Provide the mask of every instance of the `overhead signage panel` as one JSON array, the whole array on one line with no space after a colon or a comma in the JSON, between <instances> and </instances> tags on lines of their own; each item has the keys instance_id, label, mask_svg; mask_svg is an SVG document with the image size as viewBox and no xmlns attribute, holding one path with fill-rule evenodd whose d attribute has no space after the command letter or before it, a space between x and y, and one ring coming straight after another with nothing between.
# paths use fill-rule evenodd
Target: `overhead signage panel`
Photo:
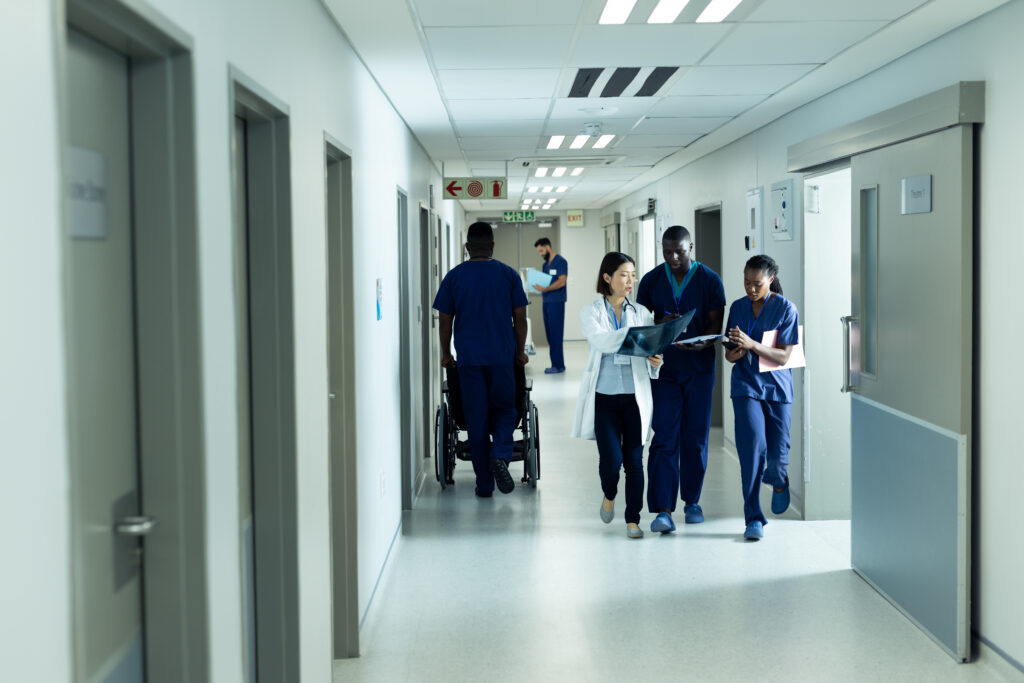
<instances>
[{"instance_id":1,"label":"overhead signage panel","mask_svg":"<svg viewBox=\"0 0 1024 683\"><path fill-rule=\"evenodd\" d=\"M463 177L443 177L443 198L448 199L507 199L507 178Z\"/></svg>"}]
</instances>

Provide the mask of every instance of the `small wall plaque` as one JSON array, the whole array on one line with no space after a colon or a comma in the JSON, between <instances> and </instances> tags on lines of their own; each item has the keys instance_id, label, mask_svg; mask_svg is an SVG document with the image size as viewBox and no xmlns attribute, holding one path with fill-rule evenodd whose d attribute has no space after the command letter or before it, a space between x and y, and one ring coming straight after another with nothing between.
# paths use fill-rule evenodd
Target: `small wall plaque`
<instances>
[{"instance_id":1,"label":"small wall plaque","mask_svg":"<svg viewBox=\"0 0 1024 683\"><path fill-rule=\"evenodd\" d=\"M932 212L931 193L932 176L928 174L901 179L901 206L900 211L902 215Z\"/></svg>"},{"instance_id":2,"label":"small wall plaque","mask_svg":"<svg viewBox=\"0 0 1024 683\"><path fill-rule=\"evenodd\" d=\"M106 239L108 232L107 201L107 171L105 157L99 152L85 148L70 146L67 150L67 156L70 234L74 239Z\"/></svg>"}]
</instances>

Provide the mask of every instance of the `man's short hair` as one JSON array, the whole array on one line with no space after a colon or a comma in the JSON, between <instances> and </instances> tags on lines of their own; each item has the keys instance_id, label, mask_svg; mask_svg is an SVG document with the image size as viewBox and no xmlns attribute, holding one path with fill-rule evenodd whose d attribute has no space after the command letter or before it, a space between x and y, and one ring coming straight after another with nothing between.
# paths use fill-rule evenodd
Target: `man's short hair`
<instances>
[{"instance_id":1,"label":"man's short hair","mask_svg":"<svg viewBox=\"0 0 1024 683\"><path fill-rule=\"evenodd\" d=\"M491 224L486 222L475 222L469 226L467 233L467 241L474 243L482 243L489 244L494 241L494 236Z\"/></svg>"},{"instance_id":2,"label":"man's short hair","mask_svg":"<svg viewBox=\"0 0 1024 683\"><path fill-rule=\"evenodd\" d=\"M666 242L684 241L693 242L689 231L684 227L680 225L673 225L665 230L662 236L662 241Z\"/></svg>"},{"instance_id":3,"label":"man's short hair","mask_svg":"<svg viewBox=\"0 0 1024 683\"><path fill-rule=\"evenodd\" d=\"M551 243L550 239L546 237L542 237L535 241L534 246L535 248L541 246L546 246L550 247Z\"/></svg>"}]
</instances>

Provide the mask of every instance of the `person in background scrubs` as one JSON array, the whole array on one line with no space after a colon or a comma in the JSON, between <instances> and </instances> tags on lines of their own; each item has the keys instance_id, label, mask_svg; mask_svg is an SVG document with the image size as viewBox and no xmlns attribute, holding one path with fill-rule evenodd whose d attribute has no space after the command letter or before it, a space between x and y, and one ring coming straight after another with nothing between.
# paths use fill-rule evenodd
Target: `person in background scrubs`
<instances>
[{"instance_id":1,"label":"person in background scrubs","mask_svg":"<svg viewBox=\"0 0 1024 683\"><path fill-rule=\"evenodd\" d=\"M649 511L657 515L650 526L653 532L670 533L676 529L671 513L676 509L677 495L684 502L685 523L699 523L705 520L699 502L707 466L708 433L710 428L715 374L716 353L713 341L688 344L677 343L665 353L666 368L652 385L654 408L652 423L654 435L649 451L648 466L649 483L647 496ZM677 224L666 229L661 238L665 263L643 276L638 289L637 302L651 310L658 324L672 319L694 309L694 318L681 336L685 338L721 334L725 303L724 287L718 274L706 266L692 259L693 245L689 230Z\"/></svg>"},{"instance_id":2,"label":"person in background scrubs","mask_svg":"<svg viewBox=\"0 0 1024 683\"><path fill-rule=\"evenodd\" d=\"M747 260L744 272L744 286L747 296L731 303L727 325L728 346L725 359L734 364L731 377L731 396L735 413L735 441L740 462L746 527L744 537L755 542L763 537L763 527L767 521L760 508L760 488L762 481L773 487L771 510L777 515L787 511L790 501L789 481L787 473L793 393L792 372L789 368L760 373L760 358L782 365L788 362L793 349L799 343L798 314L795 305L783 296L776 262L768 256L760 255ZM778 331L774 344L766 347L761 341L766 331Z\"/></svg>"},{"instance_id":3,"label":"person in background scrubs","mask_svg":"<svg viewBox=\"0 0 1024 683\"><path fill-rule=\"evenodd\" d=\"M471 258L456 266L443 278L432 307L439 312L439 330L443 368L457 366L473 466L476 477L476 496L491 498L495 484L502 493L511 493L515 483L507 468L513 449L513 432L516 420L514 362L524 365L529 361L525 353L527 299L519 274L509 266L492 259L494 244L493 231L490 223L476 222L468 228L466 248ZM456 362L451 353L453 328L455 335Z\"/></svg>"},{"instance_id":4,"label":"person in background scrubs","mask_svg":"<svg viewBox=\"0 0 1024 683\"><path fill-rule=\"evenodd\" d=\"M534 286L535 290L542 293L542 303L543 321L548 342L551 362L551 367L545 369L546 374L564 373L565 369L563 346L565 306L567 299L567 291L566 287L568 267L567 262L563 257L555 253L548 238L544 237L537 240L534 245L543 260L542 271L555 277L548 287Z\"/></svg>"}]
</instances>

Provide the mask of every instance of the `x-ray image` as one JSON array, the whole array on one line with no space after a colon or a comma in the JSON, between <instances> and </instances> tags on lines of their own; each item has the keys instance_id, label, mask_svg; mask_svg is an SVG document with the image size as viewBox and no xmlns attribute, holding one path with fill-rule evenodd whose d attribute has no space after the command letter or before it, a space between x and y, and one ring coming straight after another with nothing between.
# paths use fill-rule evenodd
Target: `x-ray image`
<instances>
[{"instance_id":1,"label":"x-ray image","mask_svg":"<svg viewBox=\"0 0 1024 683\"><path fill-rule=\"evenodd\" d=\"M695 310L691 310L680 317L658 325L630 327L626 336L617 354L624 355L645 357L661 354L682 334L695 314Z\"/></svg>"}]
</instances>

